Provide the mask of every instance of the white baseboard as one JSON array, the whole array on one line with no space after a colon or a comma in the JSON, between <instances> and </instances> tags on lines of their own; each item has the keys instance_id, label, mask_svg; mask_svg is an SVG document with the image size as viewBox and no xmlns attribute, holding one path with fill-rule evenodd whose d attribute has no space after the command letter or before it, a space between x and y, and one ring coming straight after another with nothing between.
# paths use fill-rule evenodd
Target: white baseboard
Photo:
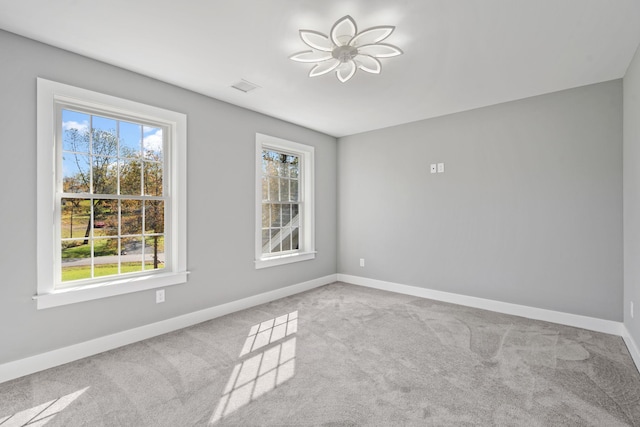
<instances>
[{"instance_id":1,"label":"white baseboard","mask_svg":"<svg viewBox=\"0 0 640 427\"><path fill-rule=\"evenodd\" d=\"M589 317L474 297L349 275L341 274L334 274L323 277L195 312L95 339L0 365L0 383L77 360L86 357L197 324L238 311L319 287L336 281L425 298L555 323L622 336L637 367L640 371L640 350L623 323Z\"/></svg>"},{"instance_id":2,"label":"white baseboard","mask_svg":"<svg viewBox=\"0 0 640 427\"><path fill-rule=\"evenodd\" d=\"M361 286L398 293L420 297L512 315L555 323L620 336L625 342L636 368L640 371L640 351L638 346L623 323L579 315L532 307L440 291L356 276L343 274L337 274L338 281Z\"/></svg>"},{"instance_id":3,"label":"white baseboard","mask_svg":"<svg viewBox=\"0 0 640 427\"><path fill-rule=\"evenodd\" d=\"M635 364L637 369L640 371L640 351L635 341L629 332L625 325L623 327L623 334L622 336Z\"/></svg>"},{"instance_id":4,"label":"white baseboard","mask_svg":"<svg viewBox=\"0 0 640 427\"><path fill-rule=\"evenodd\" d=\"M350 275L338 274L338 281L356 285L420 297L507 314L571 326L589 330L622 336L624 328L621 322L612 321L585 316L526 306L458 294L405 285Z\"/></svg>"},{"instance_id":5,"label":"white baseboard","mask_svg":"<svg viewBox=\"0 0 640 427\"><path fill-rule=\"evenodd\" d=\"M0 383L67 363L149 338L177 330L258 305L316 288L337 281L337 275L334 274L249 297L154 323L91 340L11 362L0 364Z\"/></svg>"}]
</instances>

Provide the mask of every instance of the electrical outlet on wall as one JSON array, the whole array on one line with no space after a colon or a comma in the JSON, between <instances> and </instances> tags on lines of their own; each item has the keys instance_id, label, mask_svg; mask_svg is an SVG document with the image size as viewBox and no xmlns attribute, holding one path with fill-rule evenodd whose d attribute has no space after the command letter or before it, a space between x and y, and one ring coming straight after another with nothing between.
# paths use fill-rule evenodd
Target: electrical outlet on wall
<instances>
[{"instance_id":1,"label":"electrical outlet on wall","mask_svg":"<svg viewBox=\"0 0 640 427\"><path fill-rule=\"evenodd\" d=\"M365 265L365 259L361 258L360 261L360 267L364 267Z\"/></svg>"},{"instance_id":2,"label":"electrical outlet on wall","mask_svg":"<svg viewBox=\"0 0 640 427\"><path fill-rule=\"evenodd\" d=\"M157 290L156 293L156 304L165 302L165 290L163 289L161 290Z\"/></svg>"}]
</instances>

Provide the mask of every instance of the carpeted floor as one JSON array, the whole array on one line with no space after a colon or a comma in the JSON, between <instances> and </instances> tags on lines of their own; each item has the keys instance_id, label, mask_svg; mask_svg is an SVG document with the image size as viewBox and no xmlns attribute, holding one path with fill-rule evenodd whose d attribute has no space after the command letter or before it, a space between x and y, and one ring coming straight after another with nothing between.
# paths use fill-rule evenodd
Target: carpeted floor
<instances>
[{"instance_id":1,"label":"carpeted floor","mask_svg":"<svg viewBox=\"0 0 640 427\"><path fill-rule=\"evenodd\" d=\"M0 384L0 426L80 426L303 425L344 426L370 425L461 426L489 425L504 426L640 426L640 375L620 337L350 285L336 283L6 383Z\"/></svg>"}]
</instances>

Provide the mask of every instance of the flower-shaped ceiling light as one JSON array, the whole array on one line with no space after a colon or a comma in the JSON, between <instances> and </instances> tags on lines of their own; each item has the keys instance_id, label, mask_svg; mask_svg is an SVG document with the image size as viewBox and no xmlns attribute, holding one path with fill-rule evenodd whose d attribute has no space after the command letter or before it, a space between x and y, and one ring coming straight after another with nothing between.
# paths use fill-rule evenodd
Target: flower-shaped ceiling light
<instances>
[{"instance_id":1,"label":"flower-shaped ceiling light","mask_svg":"<svg viewBox=\"0 0 640 427\"><path fill-rule=\"evenodd\" d=\"M337 78L342 82L346 82L355 75L357 69L370 73L377 74L381 73L381 64L378 58L386 58L403 54L402 50L390 44L379 43L391 35L395 28L394 26L378 26L366 29L358 33L356 24L352 17L347 15L337 21L331 29L329 36L319 32L310 30L299 30L302 41L313 49L294 54L289 58L295 61L305 63L318 63L310 70L309 77L321 76L335 70Z\"/></svg>"}]
</instances>

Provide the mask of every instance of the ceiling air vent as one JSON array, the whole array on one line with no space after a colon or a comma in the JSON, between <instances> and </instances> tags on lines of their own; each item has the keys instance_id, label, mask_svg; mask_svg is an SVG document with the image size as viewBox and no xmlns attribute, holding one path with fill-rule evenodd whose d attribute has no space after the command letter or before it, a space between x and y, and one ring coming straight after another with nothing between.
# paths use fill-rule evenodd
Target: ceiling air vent
<instances>
[{"instance_id":1,"label":"ceiling air vent","mask_svg":"<svg viewBox=\"0 0 640 427\"><path fill-rule=\"evenodd\" d=\"M259 86L245 80L242 80L232 85L231 87L246 93L258 88L259 88Z\"/></svg>"}]
</instances>

